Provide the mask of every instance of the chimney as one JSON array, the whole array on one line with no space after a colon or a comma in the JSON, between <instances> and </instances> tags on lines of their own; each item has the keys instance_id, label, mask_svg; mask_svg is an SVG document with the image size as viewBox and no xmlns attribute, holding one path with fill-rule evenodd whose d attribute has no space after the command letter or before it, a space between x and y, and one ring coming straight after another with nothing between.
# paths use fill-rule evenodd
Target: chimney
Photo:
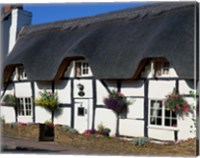
<instances>
[{"instance_id":1,"label":"chimney","mask_svg":"<svg viewBox=\"0 0 200 158\"><path fill-rule=\"evenodd\" d=\"M4 13L7 13L11 11L11 6L12 5L9 4L5 5L4 9Z\"/></svg>"},{"instance_id":2,"label":"chimney","mask_svg":"<svg viewBox=\"0 0 200 158\"><path fill-rule=\"evenodd\" d=\"M7 4L4 6L4 13L8 13L11 12L12 9L22 9L23 11L23 5L19 4L13 4L15 5Z\"/></svg>"},{"instance_id":3,"label":"chimney","mask_svg":"<svg viewBox=\"0 0 200 158\"><path fill-rule=\"evenodd\" d=\"M23 5L17 4L13 5L11 5L11 25L9 31L9 46L8 53L10 53L14 46L17 38L17 36L20 30L24 25L28 25L31 24L31 20L32 14L30 12L23 10Z\"/></svg>"}]
</instances>

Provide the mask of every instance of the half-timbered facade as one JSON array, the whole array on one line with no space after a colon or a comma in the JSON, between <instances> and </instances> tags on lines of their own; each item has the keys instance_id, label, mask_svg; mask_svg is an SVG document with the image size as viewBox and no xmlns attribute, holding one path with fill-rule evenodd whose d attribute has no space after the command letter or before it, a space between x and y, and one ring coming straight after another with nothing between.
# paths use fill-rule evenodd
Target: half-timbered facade
<instances>
[{"instance_id":1,"label":"half-timbered facade","mask_svg":"<svg viewBox=\"0 0 200 158\"><path fill-rule=\"evenodd\" d=\"M44 109L35 105L33 100L38 96L39 92L45 89L53 92L57 92L62 113L54 116L54 123L68 125L82 132L87 129L97 128L98 124L102 123L111 129L111 134L115 134L118 125L119 135L134 137L142 136L164 140L170 140L185 139L196 136L191 131L192 119L196 114L191 112L188 116L180 117L174 112L166 110L164 104L165 97L175 89L181 95L187 100L190 105L196 104L194 98L190 95L190 91L196 92L196 88L198 84L197 69L194 64L197 53L194 45L196 41L194 34L196 22L196 3L161 3L109 13L92 17L76 19L38 25L25 26L21 30L14 48L8 57L5 61L4 70L4 87L2 91L2 96L10 93L15 95L18 99L19 104L15 109L11 107L1 106L1 113L5 118L6 122L39 122L44 123L47 119L51 118L51 114ZM103 100L113 90L121 92L133 103L129 106L128 113L119 117L117 122L115 114L104 105Z\"/></svg>"}]
</instances>

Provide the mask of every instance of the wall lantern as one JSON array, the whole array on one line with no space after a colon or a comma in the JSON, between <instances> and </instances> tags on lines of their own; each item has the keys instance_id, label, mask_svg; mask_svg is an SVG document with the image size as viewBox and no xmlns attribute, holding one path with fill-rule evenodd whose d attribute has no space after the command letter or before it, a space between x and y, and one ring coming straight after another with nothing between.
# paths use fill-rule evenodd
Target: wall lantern
<instances>
[{"instance_id":1,"label":"wall lantern","mask_svg":"<svg viewBox=\"0 0 200 158\"><path fill-rule=\"evenodd\" d=\"M84 90L83 92L84 88L84 85L83 85L79 83L77 86L79 90L78 95L82 97L85 95Z\"/></svg>"}]
</instances>

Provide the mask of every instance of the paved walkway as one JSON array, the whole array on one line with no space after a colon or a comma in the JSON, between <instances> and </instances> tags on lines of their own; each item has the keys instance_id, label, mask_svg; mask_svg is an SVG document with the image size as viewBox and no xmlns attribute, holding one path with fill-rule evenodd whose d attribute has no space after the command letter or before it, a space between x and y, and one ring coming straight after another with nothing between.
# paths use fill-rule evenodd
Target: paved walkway
<instances>
[{"instance_id":1,"label":"paved walkway","mask_svg":"<svg viewBox=\"0 0 200 158\"><path fill-rule=\"evenodd\" d=\"M63 145L57 144L54 142L42 141L38 141L22 139L7 137L2 137L1 141L2 149L1 153L35 153L54 154L61 154L80 155L94 155L98 154L90 151L86 151L85 149L78 149L74 147L66 145Z\"/></svg>"}]
</instances>

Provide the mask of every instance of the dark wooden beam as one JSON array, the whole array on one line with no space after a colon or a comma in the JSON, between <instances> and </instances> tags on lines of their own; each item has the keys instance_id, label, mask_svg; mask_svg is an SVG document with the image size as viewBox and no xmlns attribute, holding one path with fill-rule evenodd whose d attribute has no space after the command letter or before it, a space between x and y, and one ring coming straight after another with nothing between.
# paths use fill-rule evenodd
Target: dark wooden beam
<instances>
[{"instance_id":1,"label":"dark wooden beam","mask_svg":"<svg viewBox=\"0 0 200 158\"><path fill-rule=\"evenodd\" d=\"M92 121L92 129L96 128L95 127L95 123L96 111L97 97L97 90L96 83L96 79L93 79L92 81L92 85L93 89L92 87L93 95L93 106Z\"/></svg>"},{"instance_id":2,"label":"dark wooden beam","mask_svg":"<svg viewBox=\"0 0 200 158\"><path fill-rule=\"evenodd\" d=\"M108 92L110 95L112 93L110 89L109 89L107 85L104 81L105 80L100 80L100 81L105 88Z\"/></svg>"},{"instance_id":3,"label":"dark wooden beam","mask_svg":"<svg viewBox=\"0 0 200 158\"><path fill-rule=\"evenodd\" d=\"M74 102L74 81L72 78L71 83L71 106L72 104L71 109L71 122L70 125L71 123L71 128L74 128L74 105L75 107Z\"/></svg>"},{"instance_id":4,"label":"dark wooden beam","mask_svg":"<svg viewBox=\"0 0 200 158\"><path fill-rule=\"evenodd\" d=\"M147 79L144 83L144 137L148 137L148 127L147 129L148 123L148 107L149 109L148 104L148 96L149 82Z\"/></svg>"},{"instance_id":5,"label":"dark wooden beam","mask_svg":"<svg viewBox=\"0 0 200 158\"><path fill-rule=\"evenodd\" d=\"M31 86L32 100L32 106L33 104L32 109L32 116L33 118L32 117L34 123L35 121L35 100L34 102L35 98L35 90L34 81L31 82Z\"/></svg>"}]
</instances>

